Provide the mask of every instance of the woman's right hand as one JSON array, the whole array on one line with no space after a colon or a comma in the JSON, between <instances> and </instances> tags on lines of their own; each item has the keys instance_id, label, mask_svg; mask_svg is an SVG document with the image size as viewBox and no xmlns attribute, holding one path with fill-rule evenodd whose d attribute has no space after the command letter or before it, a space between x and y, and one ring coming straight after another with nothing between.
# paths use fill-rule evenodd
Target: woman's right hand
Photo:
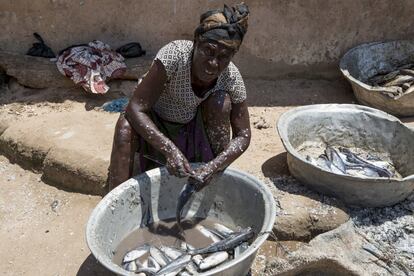
<instances>
[{"instance_id":1,"label":"woman's right hand","mask_svg":"<svg viewBox=\"0 0 414 276\"><path fill-rule=\"evenodd\" d=\"M186 177L193 174L193 172L189 163L187 159L182 152L178 149L173 149L166 157L166 167L169 173L172 175L179 177Z\"/></svg>"}]
</instances>

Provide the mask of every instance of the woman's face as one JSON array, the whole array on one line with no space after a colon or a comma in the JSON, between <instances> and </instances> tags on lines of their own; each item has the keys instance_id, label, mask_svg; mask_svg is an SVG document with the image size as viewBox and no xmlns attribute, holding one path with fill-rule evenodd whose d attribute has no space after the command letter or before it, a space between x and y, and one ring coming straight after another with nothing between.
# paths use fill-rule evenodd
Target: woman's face
<instances>
[{"instance_id":1,"label":"woman's face","mask_svg":"<svg viewBox=\"0 0 414 276\"><path fill-rule=\"evenodd\" d=\"M192 63L192 72L196 79L197 80L208 83L214 81L229 64L231 60L235 53L235 50L213 41L206 41L200 42L199 40L195 45Z\"/></svg>"}]
</instances>

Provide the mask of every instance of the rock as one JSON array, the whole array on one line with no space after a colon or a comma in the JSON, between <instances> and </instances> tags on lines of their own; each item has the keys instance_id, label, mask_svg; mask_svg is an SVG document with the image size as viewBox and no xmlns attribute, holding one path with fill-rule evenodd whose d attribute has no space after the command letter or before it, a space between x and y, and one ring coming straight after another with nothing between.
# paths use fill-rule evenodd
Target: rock
<instances>
[{"instance_id":1,"label":"rock","mask_svg":"<svg viewBox=\"0 0 414 276\"><path fill-rule=\"evenodd\" d=\"M256 129L266 129L270 127L270 126L262 116L260 116L260 117L257 121L256 120L253 124Z\"/></svg>"},{"instance_id":2,"label":"rock","mask_svg":"<svg viewBox=\"0 0 414 276\"><path fill-rule=\"evenodd\" d=\"M317 200L301 195L289 194L287 193L279 198L279 202L281 210L276 219L274 226L273 231L279 240L291 240L308 241L317 235L329 231L338 227L349 219L348 214L341 209L334 206L325 204Z\"/></svg>"},{"instance_id":3,"label":"rock","mask_svg":"<svg viewBox=\"0 0 414 276\"><path fill-rule=\"evenodd\" d=\"M44 114L18 121L8 127L0 137L0 152L5 155L11 160L28 169L32 169L43 173L42 180L73 191L95 194L104 194L106 182L114 128L118 115L104 112L87 111L83 109Z\"/></svg>"},{"instance_id":4,"label":"rock","mask_svg":"<svg viewBox=\"0 0 414 276\"><path fill-rule=\"evenodd\" d=\"M379 208L356 208L350 210L351 219L339 227L333 230L320 235L311 240L308 245L303 245L284 255L278 255L268 262L264 271L263 275L301 275L305 274L318 275L414 275L414 252L413 248L414 240L414 219L411 208L413 197L391 207Z\"/></svg>"},{"instance_id":5,"label":"rock","mask_svg":"<svg viewBox=\"0 0 414 276\"><path fill-rule=\"evenodd\" d=\"M46 58L36 57L9 52L4 52L0 51L0 68L5 71L7 75L16 78L18 82L22 85L33 88L67 88L75 86L73 82L68 78L62 75L58 70L55 63ZM127 68L126 72L120 79L132 80L136 80L147 71L152 61L152 57L139 57L141 58L126 59Z\"/></svg>"},{"instance_id":6,"label":"rock","mask_svg":"<svg viewBox=\"0 0 414 276\"><path fill-rule=\"evenodd\" d=\"M7 52L0 52L0 67L4 69L8 75L17 79L20 84L28 87L35 88L62 87L73 87L74 83L69 79L63 76L57 69L55 63L46 58L36 57Z\"/></svg>"}]
</instances>

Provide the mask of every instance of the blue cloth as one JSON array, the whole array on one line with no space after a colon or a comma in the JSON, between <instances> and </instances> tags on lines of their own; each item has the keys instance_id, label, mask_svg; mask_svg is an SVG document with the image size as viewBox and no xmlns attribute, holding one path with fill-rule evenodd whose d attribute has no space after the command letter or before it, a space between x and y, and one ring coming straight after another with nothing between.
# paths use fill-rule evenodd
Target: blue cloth
<instances>
[{"instance_id":1,"label":"blue cloth","mask_svg":"<svg viewBox=\"0 0 414 276\"><path fill-rule=\"evenodd\" d=\"M129 99L126 97L122 98L121 98L113 100L109 102L106 102L102 107L103 110L109 112L115 113L117 112L121 112L125 111L127 104L128 106Z\"/></svg>"}]
</instances>

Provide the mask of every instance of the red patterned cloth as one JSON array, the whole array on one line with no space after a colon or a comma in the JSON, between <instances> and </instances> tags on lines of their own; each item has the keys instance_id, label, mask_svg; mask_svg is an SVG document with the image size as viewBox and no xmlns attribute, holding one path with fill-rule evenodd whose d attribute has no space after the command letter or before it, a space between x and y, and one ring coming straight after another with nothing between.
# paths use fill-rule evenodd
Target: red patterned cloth
<instances>
[{"instance_id":1,"label":"red patterned cloth","mask_svg":"<svg viewBox=\"0 0 414 276\"><path fill-rule=\"evenodd\" d=\"M109 89L105 82L106 79L111 78L118 78L126 71L126 65L122 56L113 50L106 44L100 41L95 40L84 46L78 46L67 49L60 54L56 63L58 70L64 75L70 78L75 84L80 85L88 92L99 94L106 93Z\"/></svg>"}]
</instances>

